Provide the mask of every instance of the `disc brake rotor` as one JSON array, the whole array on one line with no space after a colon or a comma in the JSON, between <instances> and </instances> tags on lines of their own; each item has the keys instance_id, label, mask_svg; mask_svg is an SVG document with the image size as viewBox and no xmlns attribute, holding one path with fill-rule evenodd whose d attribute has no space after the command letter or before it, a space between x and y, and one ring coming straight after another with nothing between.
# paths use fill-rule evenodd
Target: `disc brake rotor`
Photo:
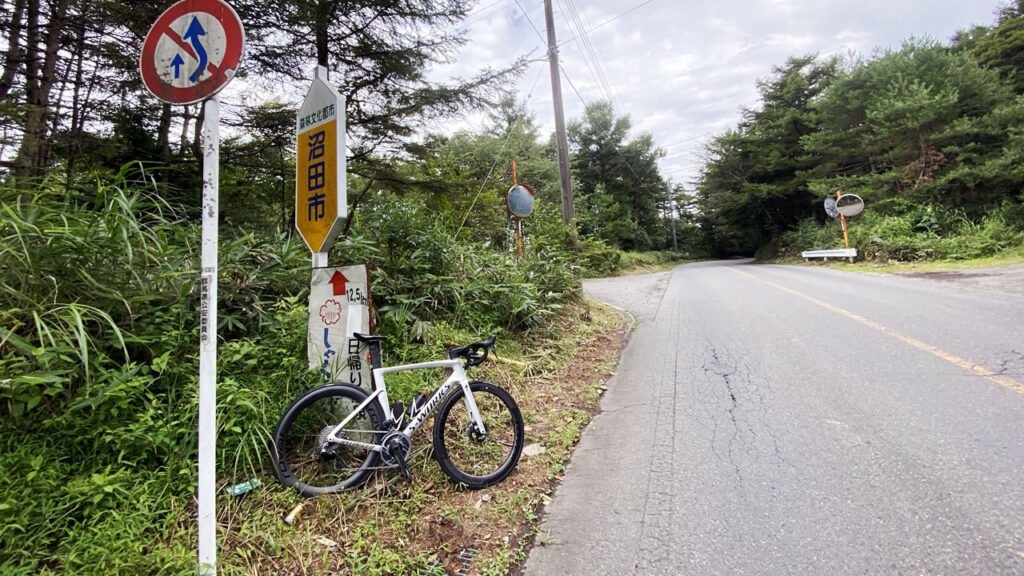
<instances>
[{"instance_id":1,"label":"disc brake rotor","mask_svg":"<svg viewBox=\"0 0 1024 576\"><path fill-rule=\"evenodd\" d=\"M481 444L487 440L487 434L478 430L475 424L471 422L468 428L467 432L470 439L477 444Z\"/></svg>"}]
</instances>

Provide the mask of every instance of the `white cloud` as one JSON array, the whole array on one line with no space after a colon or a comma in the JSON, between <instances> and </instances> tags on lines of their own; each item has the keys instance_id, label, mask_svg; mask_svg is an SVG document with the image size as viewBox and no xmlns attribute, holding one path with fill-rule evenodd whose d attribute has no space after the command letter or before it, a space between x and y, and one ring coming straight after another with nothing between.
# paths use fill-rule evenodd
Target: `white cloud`
<instances>
[{"instance_id":1,"label":"white cloud","mask_svg":"<svg viewBox=\"0 0 1024 576\"><path fill-rule=\"evenodd\" d=\"M686 2L655 0L627 14L644 0L553 0L561 66L571 82L562 81L566 118L579 118L584 108L572 85L587 103L606 97L592 70L594 62L583 41L588 40L599 61L620 113L630 115L636 132L647 131L670 153L661 163L662 174L687 183L698 175L700 146L713 136L737 125L742 109L757 106L756 80L770 75L772 66L784 64L788 57L807 54L844 55L852 51L870 56L875 47L897 47L905 38L927 36L944 41L971 24L991 24L999 0L719 0L715 2ZM533 50L538 59L546 53L543 4L540 0L482 0L477 11L467 19L470 42L457 56L454 64L431 71L431 77L438 80L453 76L467 77L484 66L500 67ZM554 129L547 61L532 64L518 84L521 99L530 94L529 104L545 134ZM574 39L580 32L571 14L574 6L587 35Z\"/></svg>"}]
</instances>

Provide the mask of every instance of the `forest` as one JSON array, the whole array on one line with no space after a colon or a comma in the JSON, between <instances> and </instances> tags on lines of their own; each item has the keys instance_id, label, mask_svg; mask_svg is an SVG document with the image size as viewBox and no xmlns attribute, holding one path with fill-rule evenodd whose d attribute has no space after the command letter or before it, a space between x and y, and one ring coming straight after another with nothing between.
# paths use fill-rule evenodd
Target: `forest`
<instances>
[{"instance_id":1,"label":"forest","mask_svg":"<svg viewBox=\"0 0 1024 576\"><path fill-rule=\"evenodd\" d=\"M378 332L386 336L390 362L437 358L446 346L497 332L513 351L559 339L565 329L558 319L582 305L581 278L611 274L631 261L747 255L784 260L806 249L840 246L843 237L821 204L839 190L861 196L869 208L851 225L851 240L871 262L978 258L1018 249L1024 240L1024 1L1003 5L992 25L965 29L947 42L912 38L896 49L848 58L796 55L772 70L758 84L761 99L744 110L739 124L709 142L699 182L671 183L657 172L662 151L649 134L634 134L629 116L606 102L593 102L568 127L577 221L561 222L555 145L509 86L529 65L525 60L445 83L430 82L424 71L447 60L464 41L457 26L475 5L469 0L236 0L231 3L246 26L246 49L235 98L222 104L218 415L218 469L239 476L266 474L266 439L284 405L320 378L304 366L310 254L294 231L295 113L316 63L326 66L346 100L349 221L332 251L332 262L369 264ZM164 105L146 92L138 75L138 50L149 26L167 5L164 1L0 0L0 467L8 481L0 496L0 572L7 574L193 574L192 493L194 489L202 107ZM526 249L517 257L513 222L504 207L514 159L519 179L538 192L538 210L525 221ZM423 129L471 112L486 118L476 129L444 134ZM246 573L240 559L228 573Z\"/></svg>"},{"instance_id":2,"label":"forest","mask_svg":"<svg viewBox=\"0 0 1024 576\"><path fill-rule=\"evenodd\" d=\"M897 49L880 51L868 57L822 58L815 55L792 57L759 83L760 105L744 110L740 125L714 138L706 149L706 162L696 191L696 210L707 251L713 254L757 254L763 258L793 257L803 250L843 246L837 222L829 222L821 202L838 192L860 195L868 208L851 228L851 241L868 259L881 261L958 260L989 256L1020 245L1024 208L1024 98L1024 4L1019 1L1001 8L996 25L960 31L948 44L929 39L909 38Z\"/></svg>"}]
</instances>

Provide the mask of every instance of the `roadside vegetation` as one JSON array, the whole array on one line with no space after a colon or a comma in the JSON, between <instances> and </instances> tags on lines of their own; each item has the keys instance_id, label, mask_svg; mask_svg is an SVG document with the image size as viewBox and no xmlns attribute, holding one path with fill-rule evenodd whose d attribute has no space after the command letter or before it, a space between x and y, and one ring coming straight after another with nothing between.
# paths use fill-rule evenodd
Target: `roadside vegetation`
<instances>
[{"instance_id":1,"label":"roadside vegetation","mask_svg":"<svg viewBox=\"0 0 1024 576\"><path fill-rule=\"evenodd\" d=\"M0 312L0 400L2 406L0 466L10 481L0 497L0 561L4 574L192 573L197 399L197 227L182 211L162 201L149 174L129 166L116 178L87 197L44 188L29 197L17 189L2 189L5 218L0 245L5 306ZM466 546L479 550L480 561L504 566L518 558L509 538L519 543L533 528L537 505L566 458L580 428L594 409L601 377L566 376L580 350L590 350L584 365L610 368L616 346L594 350L592 342L616 330L604 312L596 320L580 297L579 273L565 249L536 250L520 258L467 241L460 242L417 203L394 199L368 210L334 252L371 266L378 332L387 336L386 361L393 364L438 358L447 347L498 332L501 363L477 369L475 377L490 378L511 389L524 407L531 441L545 448L545 455L525 459L515 477L488 493L487 517L470 530L459 517L481 509L462 506L484 493L465 494L448 485L425 455L415 462L415 483L392 486L384 473L372 487L316 504L299 526L317 526L321 537L345 544L320 561L360 573L401 574L428 562L450 563L462 550L443 538L425 546L414 534L425 527L417 514L426 498L436 506L436 533L459 529ZM267 462L269 432L294 395L319 383L319 375L306 369L305 349L308 287L308 252L298 241L228 230L222 235L218 412L218 477L221 488L256 477L265 487L238 504L221 492L225 573L264 573L267 566L289 573L315 560L307 533L286 528L280 518L297 500L276 485ZM395 398L409 400L419 390L437 383L396 380ZM403 555L413 540L421 547L408 561Z\"/></svg>"},{"instance_id":2,"label":"roadside vegetation","mask_svg":"<svg viewBox=\"0 0 1024 576\"><path fill-rule=\"evenodd\" d=\"M898 263L942 262L951 263L989 259L1021 252L1024 248L1024 204L1006 202L976 219L969 218L963 210L932 206L924 207L898 215L881 215L874 212L867 212L855 218L848 219L849 244L858 248L858 255L874 265L890 265ZM766 259L800 259L800 251L844 247L843 235L840 221L833 221L823 225L808 219L760 250L758 255Z\"/></svg>"},{"instance_id":3,"label":"roadside vegetation","mask_svg":"<svg viewBox=\"0 0 1024 576\"><path fill-rule=\"evenodd\" d=\"M593 278L649 273L667 269L690 260L684 253L667 250L663 251L626 251L610 247L603 243L584 240L581 244L580 261L584 277Z\"/></svg>"}]
</instances>

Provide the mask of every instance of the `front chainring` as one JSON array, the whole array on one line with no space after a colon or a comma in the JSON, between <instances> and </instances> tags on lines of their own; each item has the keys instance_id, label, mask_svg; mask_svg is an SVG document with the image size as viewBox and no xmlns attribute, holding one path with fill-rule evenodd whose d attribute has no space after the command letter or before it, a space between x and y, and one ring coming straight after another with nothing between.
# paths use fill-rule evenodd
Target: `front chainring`
<instances>
[{"instance_id":1,"label":"front chainring","mask_svg":"<svg viewBox=\"0 0 1024 576\"><path fill-rule=\"evenodd\" d=\"M411 443L408 437L399 432L390 432L385 437L382 442L381 460L388 466L393 467L399 466L401 462L407 461L411 452Z\"/></svg>"}]
</instances>

